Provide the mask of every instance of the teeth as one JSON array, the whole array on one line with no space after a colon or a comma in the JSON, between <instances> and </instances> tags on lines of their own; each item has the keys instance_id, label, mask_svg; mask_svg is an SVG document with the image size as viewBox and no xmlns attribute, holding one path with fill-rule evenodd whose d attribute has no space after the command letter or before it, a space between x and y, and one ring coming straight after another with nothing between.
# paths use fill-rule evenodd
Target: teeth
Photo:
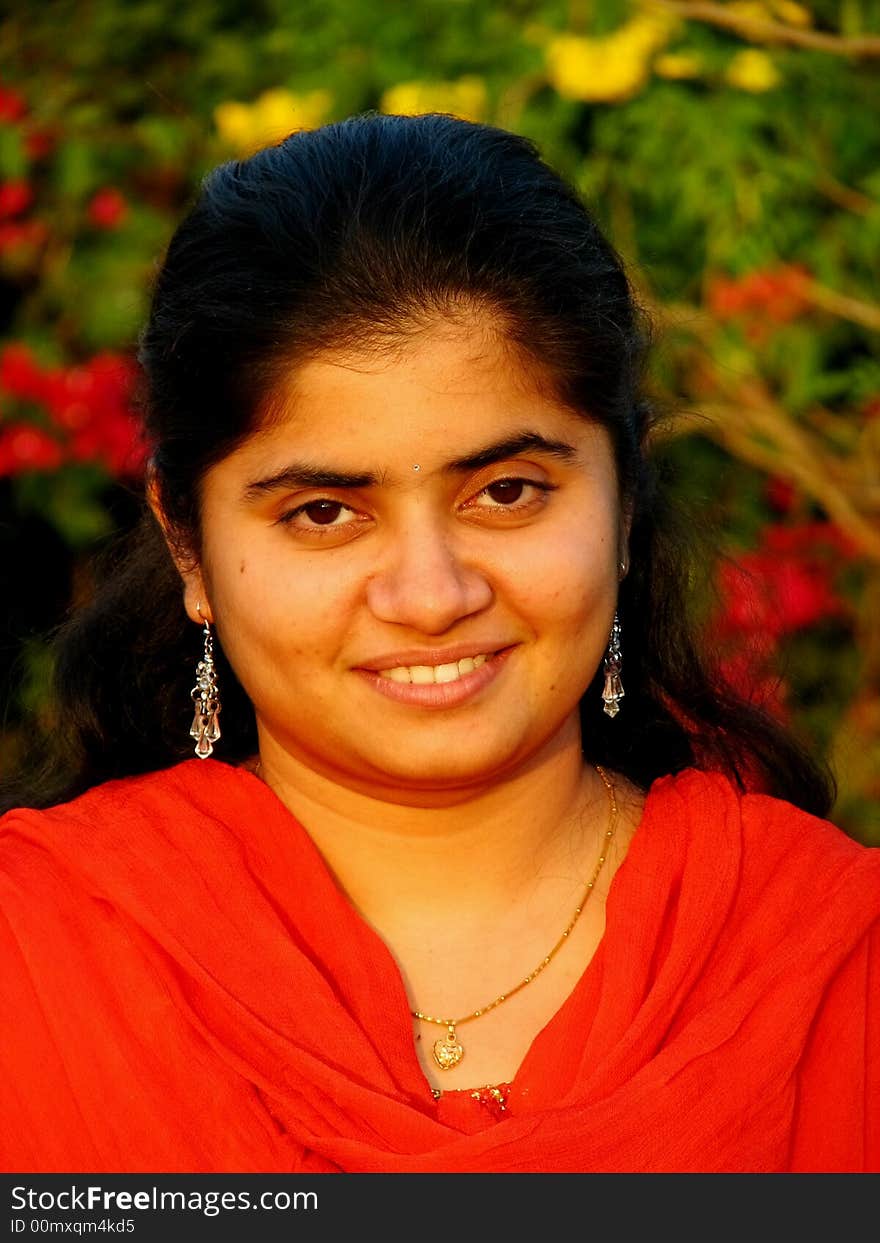
<instances>
[{"instance_id":1,"label":"teeth","mask_svg":"<svg viewBox=\"0 0 880 1243\"><path fill-rule=\"evenodd\" d=\"M466 657L456 663L449 663L437 666L423 666L399 667L380 671L380 676L396 682L427 685L428 684L452 682L482 666L488 658L488 654L480 654L472 658Z\"/></svg>"}]
</instances>

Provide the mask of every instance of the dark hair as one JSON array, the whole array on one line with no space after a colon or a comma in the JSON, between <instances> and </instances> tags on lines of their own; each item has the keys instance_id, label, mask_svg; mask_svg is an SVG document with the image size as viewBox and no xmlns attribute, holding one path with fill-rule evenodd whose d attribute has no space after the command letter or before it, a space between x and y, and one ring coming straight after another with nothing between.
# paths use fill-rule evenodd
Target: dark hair
<instances>
[{"instance_id":1,"label":"dark hair","mask_svg":"<svg viewBox=\"0 0 880 1243\"><path fill-rule=\"evenodd\" d=\"M475 307L493 314L516 347L548 369L561 400L610 431L623 495L632 509L631 569L621 587L626 699L613 721L602 713L600 668L581 705L584 753L646 787L657 777L693 764L725 770L744 788L757 786L823 815L833 802L830 777L770 716L726 689L701 657L691 616L686 527L668 499L646 447L655 417L642 391L649 332L619 259L570 185L544 163L532 143L510 132L441 115L410 117L365 114L309 131L214 170L174 235L158 275L140 352L145 382L143 409L155 486L176 538L198 558L200 481L272 413L273 390L294 364L327 349L390 348L432 319ZM107 779L168 766L191 756L189 692L201 636L183 612L180 581L156 521L146 512L136 532L107 558L91 601L65 624L56 640L56 728L65 723L48 768L31 783L28 802L39 807ZM253 708L218 649L224 733L217 757L237 763L257 751Z\"/></svg>"}]
</instances>

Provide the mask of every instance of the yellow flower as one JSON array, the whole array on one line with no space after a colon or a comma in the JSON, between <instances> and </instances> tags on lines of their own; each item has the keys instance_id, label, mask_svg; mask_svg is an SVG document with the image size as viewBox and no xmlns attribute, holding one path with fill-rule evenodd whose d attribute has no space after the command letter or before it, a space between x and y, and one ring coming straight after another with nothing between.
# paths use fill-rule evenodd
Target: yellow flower
<instances>
[{"instance_id":1,"label":"yellow flower","mask_svg":"<svg viewBox=\"0 0 880 1243\"><path fill-rule=\"evenodd\" d=\"M251 105L231 100L220 104L214 110L215 125L222 140L240 156L245 157L264 146L279 142L294 131L314 128L324 121L332 103L332 97L328 91L319 89L298 96L285 88L274 88L263 92Z\"/></svg>"},{"instance_id":2,"label":"yellow flower","mask_svg":"<svg viewBox=\"0 0 880 1243\"><path fill-rule=\"evenodd\" d=\"M637 94L647 80L646 58L635 56L614 60L603 41L589 39L577 36L560 36L549 44L547 52L548 77L558 93L565 98L587 101L609 101L625 99Z\"/></svg>"},{"instance_id":3,"label":"yellow flower","mask_svg":"<svg viewBox=\"0 0 880 1243\"><path fill-rule=\"evenodd\" d=\"M550 82L562 97L583 101L620 101L633 97L643 88L649 77L651 60L656 52L668 42L677 20L665 14L640 14L608 35L594 38L563 34L550 41L545 52Z\"/></svg>"},{"instance_id":4,"label":"yellow flower","mask_svg":"<svg viewBox=\"0 0 880 1243\"><path fill-rule=\"evenodd\" d=\"M636 16L606 37L613 44L623 47L635 48L651 55L668 43L672 33L679 26L679 19L673 15L653 10Z\"/></svg>"},{"instance_id":5,"label":"yellow flower","mask_svg":"<svg viewBox=\"0 0 880 1243\"><path fill-rule=\"evenodd\" d=\"M699 76L703 66L702 60L698 54L685 52L671 52L659 56L653 66L654 72L661 77L676 80L691 79Z\"/></svg>"},{"instance_id":6,"label":"yellow flower","mask_svg":"<svg viewBox=\"0 0 880 1243\"><path fill-rule=\"evenodd\" d=\"M252 128L250 107L237 101L227 101L216 106L214 110L214 121L218 133L226 145L236 150L241 150L249 144Z\"/></svg>"},{"instance_id":7,"label":"yellow flower","mask_svg":"<svg viewBox=\"0 0 880 1243\"><path fill-rule=\"evenodd\" d=\"M455 81L439 81L435 82L415 81L400 83L386 90L381 98L380 108L384 113L402 115L417 115L436 112L447 113L470 121L482 121L486 115L488 104L487 91L482 79L473 75L466 75Z\"/></svg>"},{"instance_id":8,"label":"yellow flower","mask_svg":"<svg viewBox=\"0 0 880 1243\"><path fill-rule=\"evenodd\" d=\"M735 54L728 66L725 75L728 83L742 90L754 93L766 92L778 86L781 81L781 76L767 53L758 49L746 49Z\"/></svg>"}]
</instances>

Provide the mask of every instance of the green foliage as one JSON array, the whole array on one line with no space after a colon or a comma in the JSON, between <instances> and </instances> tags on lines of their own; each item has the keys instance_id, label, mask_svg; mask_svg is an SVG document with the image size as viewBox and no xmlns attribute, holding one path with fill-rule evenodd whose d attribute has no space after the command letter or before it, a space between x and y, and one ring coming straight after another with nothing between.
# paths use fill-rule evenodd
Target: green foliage
<instances>
[{"instance_id":1,"label":"green foliage","mask_svg":"<svg viewBox=\"0 0 880 1243\"><path fill-rule=\"evenodd\" d=\"M112 519L103 501L102 493L106 486L106 475L98 466L74 464L57 473L31 472L23 474L15 480L14 497L17 511L23 515L38 515L60 531L73 550L88 550L112 531Z\"/></svg>"}]
</instances>

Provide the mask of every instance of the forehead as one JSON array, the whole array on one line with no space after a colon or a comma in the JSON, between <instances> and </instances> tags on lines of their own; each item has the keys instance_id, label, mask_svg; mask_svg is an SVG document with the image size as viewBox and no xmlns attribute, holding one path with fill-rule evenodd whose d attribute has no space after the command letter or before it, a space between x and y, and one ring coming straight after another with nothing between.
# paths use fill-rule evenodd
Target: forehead
<instances>
[{"instance_id":1,"label":"forehead","mask_svg":"<svg viewBox=\"0 0 880 1243\"><path fill-rule=\"evenodd\" d=\"M325 412L329 402L338 410L349 398L370 405L377 402L376 415L390 406L398 412L408 410L415 419L422 410L451 415L476 403L488 408L511 401L532 400L540 394L555 401L550 372L525 355L493 320L471 316L461 321L439 320L391 344L355 353L325 352L294 368L275 394L274 410L283 416L320 404Z\"/></svg>"},{"instance_id":2,"label":"forehead","mask_svg":"<svg viewBox=\"0 0 880 1243\"><path fill-rule=\"evenodd\" d=\"M228 466L244 472L269 472L286 456L340 470L375 472L388 484L412 479L413 465L420 467L421 478L487 445L530 432L549 441L570 443L580 452L607 440L603 429L566 406L555 393L550 372L518 349L493 321L470 318L463 322L439 321L386 349L351 353L322 352L297 366L276 386L260 429L227 460Z\"/></svg>"}]
</instances>

